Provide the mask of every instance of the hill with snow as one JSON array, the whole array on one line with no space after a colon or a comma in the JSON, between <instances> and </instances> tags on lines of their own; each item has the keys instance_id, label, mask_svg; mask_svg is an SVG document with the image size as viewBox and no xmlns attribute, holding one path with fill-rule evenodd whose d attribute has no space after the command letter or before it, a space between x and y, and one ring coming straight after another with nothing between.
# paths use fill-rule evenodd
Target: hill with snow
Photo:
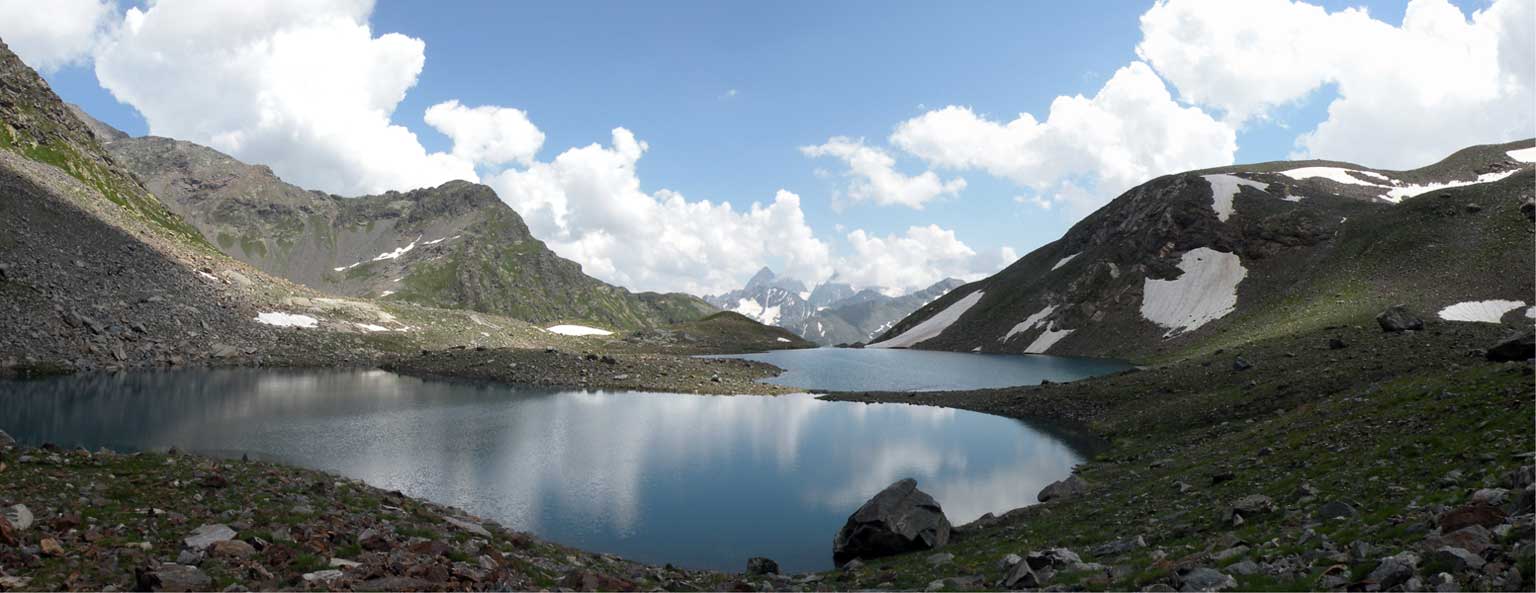
<instances>
[{"instance_id":1,"label":"hill with snow","mask_svg":"<svg viewBox=\"0 0 1536 593\"><path fill-rule=\"evenodd\" d=\"M1529 326L1533 315L1533 217L1536 213L1536 148L1529 141L1470 147L1422 169L1391 171L1332 161L1275 162L1234 166L1162 176L1132 189L1075 225L1061 238L1030 253L997 274L959 288L896 324L870 346L1154 359L1179 352L1227 347L1257 338L1337 325L1366 323L1384 307L1401 303L1428 319L1461 323L1500 323Z\"/></svg>"}]
</instances>

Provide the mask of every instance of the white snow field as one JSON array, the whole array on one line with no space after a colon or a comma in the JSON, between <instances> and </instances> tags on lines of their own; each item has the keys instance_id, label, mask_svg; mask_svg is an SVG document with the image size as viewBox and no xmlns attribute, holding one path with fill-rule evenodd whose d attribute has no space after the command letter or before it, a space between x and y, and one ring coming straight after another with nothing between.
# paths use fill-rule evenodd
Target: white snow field
<instances>
[{"instance_id":1,"label":"white snow field","mask_svg":"<svg viewBox=\"0 0 1536 593\"><path fill-rule=\"evenodd\" d=\"M549 332L561 335L572 336L603 336L612 335L613 332L596 328L586 326L565 324L548 327L544 329Z\"/></svg>"},{"instance_id":2,"label":"white snow field","mask_svg":"<svg viewBox=\"0 0 1536 593\"><path fill-rule=\"evenodd\" d=\"M1146 279L1141 313L1143 317L1169 330L1164 337L1196 329L1233 311L1237 302L1237 286L1246 276L1247 272L1236 254L1219 252L1205 246L1187 252L1182 256L1179 267L1183 274L1172 280Z\"/></svg>"},{"instance_id":3,"label":"white snow field","mask_svg":"<svg viewBox=\"0 0 1536 593\"><path fill-rule=\"evenodd\" d=\"M1025 349L1025 353L1032 354L1044 354L1057 342L1076 330L1069 329L1057 330L1053 324L1049 328L1038 337Z\"/></svg>"},{"instance_id":4,"label":"white snow field","mask_svg":"<svg viewBox=\"0 0 1536 593\"><path fill-rule=\"evenodd\" d=\"M1400 203L1403 199L1434 191L1498 181L1520 172L1522 169L1485 173L1472 180L1455 180L1419 185L1407 185L1379 173L1334 167L1304 167L1279 173L1295 179L1320 178L1328 179L1340 183L1379 188L1383 190L1379 198L1394 203ZM1381 183L1366 181L1350 174L1378 179ZM1510 151L1510 155L1520 161L1513 153L1523 151ZM1530 149L1534 158L1536 158L1536 149Z\"/></svg>"},{"instance_id":5,"label":"white snow field","mask_svg":"<svg viewBox=\"0 0 1536 593\"><path fill-rule=\"evenodd\" d=\"M984 291L979 290L961 298L943 310L928 319L893 338L865 346L869 348L905 348L938 336L956 321L982 298Z\"/></svg>"},{"instance_id":6,"label":"white snow field","mask_svg":"<svg viewBox=\"0 0 1536 593\"><path fill-rule=\"evenodd\" d=\"M1066 256L1060 259L1051 269L1054 270L1058 269L1080 255L1081 255L1081 252L1077 252Z\"/></svg>"},{"instance_id":7,"label":"white snow field","mask_svg":"<svg viewBox=\"0 0 1536 593\"><path fill-rule=\"evenodd\" d=\"M1505 152L1508 156L1518 161L1526 163L1536 163L1536 146L1531 148L1519 149Z\"/></svg>"},{"instance_id":8,"label":"white snow field","mask_svg":"<svg viewBox=\"0 0 1536 593\"><path fill-rule=\"evenodd\" d=\"M1499 323L1502 317L1508 312L1526 306L1525 302L1521 301L1499 300L1461 302L1446 307L1437 314L1441 319L1449 321Z\"/></svg>"},{"instance_id":9,"label":"white snow field","mask_svg":"<svg viewBox=\"0 0 1536 593\"><path fill-rule=\"evenodd\" d=\"M259 323L275 326L287 327L314 328L318 326L318 320L313 317L305 315L280 312L269 312L265 313L261 313L254 319Z\"/></svg>"},{"instance_id":10,"label":"white snow field","mask_svg":"<svg viewBox=\"0 0 1536 593\"><path fill-rule=\"evenodd\" d=\"M1263 191L1267 190L1268 184L1254 181L1228 174L1213 174L1201 176L1209 183L1213 193L1213 202L1212 206L1220 221L1226 222L1234 211L1234 199L1243 185Z\"/></svg>"},{"instance_id":11,"label":"white snow field","mask_svg":"<svg viewBox=\"0 0 1536 593\"><path fill-rule=\"evenodd\" d=\"M1015 335L1029 330L1048 317L1056 310L1056 306L1049 305L1041 310L1029 316L1023 321L1017 324L1007 332L1007 334L999 339L1000 342L1006 342Z\"/></svg>"}]
</instances>

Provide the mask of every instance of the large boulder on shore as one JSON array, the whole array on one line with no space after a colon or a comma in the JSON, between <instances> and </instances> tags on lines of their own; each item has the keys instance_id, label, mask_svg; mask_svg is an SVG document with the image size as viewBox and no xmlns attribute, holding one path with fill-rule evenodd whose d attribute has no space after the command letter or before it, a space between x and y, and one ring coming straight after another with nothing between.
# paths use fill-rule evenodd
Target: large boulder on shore
<instances>
[{"instance_id":1,"label":"large boulder on shore","mask_svg":"<svg viewBox=\"0 0 1536 593\"><path fill-rule=\"evenodd\" d=\"M941 547L949 541L951 526L940 506L931 496L917 489L915 480L908 478L893 483L869 500L851 515L834 539L834 561L838 567L856 558L872 558Z\"/></svg>"},{"instance_id":2,"label":"large boulder on shore","mask_svg":"<svg viewBox=\"0 0 1536 593\"><path fill-rule=\"evenodd\" d=\"M1402 304L1390 306L1375 318L1383 331L1393 333L1408 331L1418 331L1424 329L1424 321L1419 317L1411 312Z\"/></svg>"},{"instance_id":3,"label":"large boulder on shore","mask_svg":"<svg viewBox=\"0 0 1536 593\"><path fill-rule=\"evenodd\" d=\"M1088 483L1080 477L1074 474L1065 479L1049 484L1037 494L1038 501L1043 503L1053 500L1062 500L1078 496L1088 491Z\"/></svg>"}]
</instances>

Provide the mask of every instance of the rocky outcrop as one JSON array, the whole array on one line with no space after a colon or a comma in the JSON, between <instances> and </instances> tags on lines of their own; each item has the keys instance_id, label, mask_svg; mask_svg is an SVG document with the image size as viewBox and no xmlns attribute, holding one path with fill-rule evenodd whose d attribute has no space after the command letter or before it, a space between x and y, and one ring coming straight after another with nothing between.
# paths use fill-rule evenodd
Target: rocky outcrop
<instances>
[{"instance_id":1,"label":"rocky outcrop","mask_svg":"<svg viewBox=\"0 0 1536 593\"><path fill-rule=\"evenodd\" d=\"M1048 485L1038 493L1037 498L1041 503L1071 498L1082 494L1088 490L1088 483L1076 474L1067 478Z\"/></svg>"},{"instance_id":2,"label":"rocky outcrop","mask_svg":"<svg viewBox=\"0 0 1536 593\"><path fill-rule=\"evenodd\" d=\"M1529 360L1536 356L1536 333L1526 331L1501 340L1486 351L1486 358L1491 361L1500 362Z\"/></svg>"},{"instance_id":3,"label":"rocky outcrop","mask_svg":"<svg viewBox=\"0 0 1536 593\"><path fill-rule=\"evenodd\" d=\"M951 526L939 504L929 495L917 489L916 480L908 478L893 483L868 501L851 516L835 537L833 550L834 562L840 566L854 559L879 557L940 547L949 542Z\"/></svg>"}]
</instances>

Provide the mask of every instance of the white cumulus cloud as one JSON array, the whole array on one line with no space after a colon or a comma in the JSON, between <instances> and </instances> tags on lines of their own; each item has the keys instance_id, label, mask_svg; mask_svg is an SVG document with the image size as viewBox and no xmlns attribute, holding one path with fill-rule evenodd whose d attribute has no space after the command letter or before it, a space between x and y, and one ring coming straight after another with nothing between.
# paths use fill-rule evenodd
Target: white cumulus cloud
<instances>
[{"instance_id":1,"label":"white cumulus cloud","mask_svg":"<svg viewBox=\"0 0 1536 593\"><path fill-rule=\"evenodd\" d=\"M395 109L424 66L424 43L401 34L374 35L367 21L373 2L361 0L278 0L258 2L239 0L159 0L142 9L128 8L121 26L98 46L95 59L97 80L116 97L140 111L152 133L205 144L245 160L269 165L286 179L303 186L349 195L428 186L454 179L477 180L473 161L450 153L429 153L410 130L390 121Z\"/></svg>"},{"instance_id":2,"label":"white cumulus cloud","mask_svg":"<svg viewBox=\"0 0 1536 593\"><path fill-rule=\"evenodd\" d=\"M958 239L954 231L934 225L908 227L905 233L877 236L858 228L845 236L853 251L838 262L838 279L860 287L882 287L895 295L927 287L947 277L975 280L995 272L1018 259L1017 253L1009 246L990 253L979 253Z\"/></svg>"},{"instance_id":3,"label":"white cumulus cloud","mask_svg":"<svg viewBox=\"0 0 1536 593\"><path fill-rule=\"evenodd\" d=\"M88 59L99 35L111 22L114 9L112 0L50 0L46 2L31 0L0 0L0 38L26 63L35 69L46 72Z\"/></svg>"},{"instance_id":4,"label":"white cumulus cloud","mask_svg":"<svg viewBox=\"0 0 1536 593\"><path fill-rule=\"evenodd\" d=\"M1536 3L1529 0L1498 0L1468 16L1444 0L1412 0L1399 27L1373 18L1365 9L1351 8L1331 13L1315 5L1287 0L1223 1L1217 0L1162 0L1141 17L1143 36L1136 52L1177 88L1182 100L1220 110L1233 125L1267 116L1275 107L1304 101L1329 84L1338 92L1328 105L1326 121L1296 138L1296 156L1347 160L1378 167L1411 168L1433 162L1466 145L1512 140L1535 135L1533 80L1536 74Z\"/></svg>"},{"instance_id":5,"label":"white cumulus cloud","mask_svg":"<svg viewBox=\"0 0 1536 593\"><path fill-rule=\"evenodd\" d=\"M852 178L847 195L856 201L869 200L881 205L900 205L921 209L925 203L944 195L956 195L966 187L965 179L959 178L944 181L931 170L912 177L895 170L895 159L882 149L868 146L860 139L833 137L822 145L801 147L801 152L808 157L833 157L844 161L848 168L847 175Z\"/></svg>"},{"instance_id":6,"label":"white cumulus cloud","mask_svg":"<svg viewBox=\"0 0 1536 593\"><path fill-rule=\"evenodd\" d=\"M461 158L485 165L495 165L513 162L531 163L546 137L529 119L525 111L513 108L492 106L464 107L455 99L429 107L425 114L424 121L453 140L452 154Z\"/></svg>"},{"instance_id":7,"label":"white cumulus cloud","mask_svg":"<svg viewBox=\"0 0 1536 593\"><path fill-rule=\"evenodd\" d=\"M635 164L649 147L624 128L613 129L611 146L593 144L566 150L548 162L536 162L525 168L504 170L486 180L505 201L525 217L535 235L547 241L557 252L582 264L587 273L638 290L684 290L698 294L719 293L736 288L761 265L772 262L787 275L815 281L831 274L828 245L816 238L806 222L797 194L780 190L769 203L738 209L725 202L691 201L675 191L661 190L653 194L642 191Z\"/></svg>"},{"instance_id":8,"label":"white cumulus cloud","mask_svg":"<svg viewBox=\"0 0 1536 593\"><path fill-rule=\"evenodd\" d=\"M1059 96L1053 102L1044 122L1025 112L1008 122L992 120L964 106L951 106L931 111L899 124L889 139L894 145L936 167L958 170L978 170L1009 180L1038 194L1028 199L1041 205L1066 204L1078 215L1086 214L1130 187L1161 174L1232 163L1237 148L1235 130L1197 108L1179 105L1155 72L1143 62L1133 62L1117 71L1095 96Z\"/></svg>"}]
</instances>

